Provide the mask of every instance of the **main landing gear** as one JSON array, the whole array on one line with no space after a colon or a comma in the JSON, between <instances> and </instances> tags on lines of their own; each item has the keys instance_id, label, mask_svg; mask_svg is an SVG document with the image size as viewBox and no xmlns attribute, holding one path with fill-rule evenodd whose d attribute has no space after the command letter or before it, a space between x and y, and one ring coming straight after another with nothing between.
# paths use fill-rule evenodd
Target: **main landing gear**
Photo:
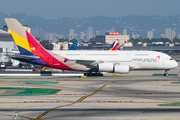
<instances>
[{"instance_id":1,"label":"main landing gear","mask_svg":"<svg viewBox=\"0 0 180 120\"><path fill-rule=\"evenodd\" d=\"M103 74L99 72L90 72L88 73L84 73L85 76L103 76Z\"/></svg>"},{"instance_id":2,"label":"main landing gear","mask_svg":"<svg viewBox=\"0 0 180 120\"><path fill-rule=\"evenodd\" d=\"M169 70L165 70L164 76L168 76L168 72L167 71Z\"/></svg>"}]
</instances>

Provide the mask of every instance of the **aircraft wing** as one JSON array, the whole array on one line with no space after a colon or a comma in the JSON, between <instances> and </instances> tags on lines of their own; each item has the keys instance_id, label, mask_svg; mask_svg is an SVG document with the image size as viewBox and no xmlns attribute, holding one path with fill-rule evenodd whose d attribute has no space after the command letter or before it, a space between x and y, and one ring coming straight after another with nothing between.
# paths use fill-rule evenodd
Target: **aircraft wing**
<instances>
[{"instance_id":1,"label":"aircraft wing","mask_svg":"<svg viewBox=\"0 0 180 120\"><path fill-rule=\"evenodd\" d=\"M79 64L87 66L96 66L97 64L104 63L104 61L100 61L90 60L75 60L77 64Z\"/></svg>"},{"instance_id":2,"label":"aircraft wing","mask_svg":"<svg viewBox=\"0 0 180 120\"><path fill-rule=\"evenodd\" d=\"M18 59L22 59L31 60L39 58L39 57L34 56L22 55L8 55L11 57Z\"/></svg>"}]
</instances>

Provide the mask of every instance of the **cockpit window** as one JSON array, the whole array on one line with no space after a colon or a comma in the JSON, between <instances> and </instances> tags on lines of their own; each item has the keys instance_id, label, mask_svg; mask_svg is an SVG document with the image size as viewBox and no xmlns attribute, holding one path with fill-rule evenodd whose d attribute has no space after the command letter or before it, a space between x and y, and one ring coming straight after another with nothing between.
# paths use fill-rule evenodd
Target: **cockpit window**
<instances>
[{"instance_id":1,"label":"cockpit window","mask_svg":"<svg viewBox=\"0 0 180 120\"><path fill-rule=\"evenodd\" d=\"M171 57L169 60L173 60Z\"/></svg>"}]
</instances>

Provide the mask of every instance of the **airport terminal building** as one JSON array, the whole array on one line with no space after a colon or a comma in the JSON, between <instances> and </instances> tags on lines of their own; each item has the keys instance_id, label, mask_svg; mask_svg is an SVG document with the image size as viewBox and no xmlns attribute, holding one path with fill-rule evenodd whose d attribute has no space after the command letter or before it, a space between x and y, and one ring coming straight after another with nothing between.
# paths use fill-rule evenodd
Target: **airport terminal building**
<instances>
[{"instance_id":1,"label":"airport terminal building","mask_svg":"<svg viewBox=\"0 0 180 120\"><path fill-rule=\"evenodd\" d=\"M9 52L11 48L12 49L16 47L16 46L12 37L10 33L11 32L9 32L5 29L0 29L0 52Z\"/></svg>"},{"instance_id":2,"label":"airport terminal building","mask_svg":"<svg viewBox=\"0 0 180 120\"><path fill-rule=\"evenodd\" d=\"M9 33L9 29L8 28L5 24L3 28L0 28L0 52L5 52L6 53L11 52L12 49L17 49L16 45L14 41L10 32ZM29 27L26 25L24 25L24 26L28 32L31 32L31 28L27 28Z\"/></svg>"}]
</instances>

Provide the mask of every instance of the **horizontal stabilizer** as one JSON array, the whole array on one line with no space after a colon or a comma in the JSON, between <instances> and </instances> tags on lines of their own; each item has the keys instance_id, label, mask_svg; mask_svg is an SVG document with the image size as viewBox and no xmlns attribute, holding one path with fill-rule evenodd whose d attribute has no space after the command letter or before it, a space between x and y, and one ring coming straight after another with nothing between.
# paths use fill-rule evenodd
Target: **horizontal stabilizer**
<instances>
[{"instance_id":1,"label":"horizontal stabilizer","mask_svg":"<svg viewBox=\"0 0 180 120\"><path fill-rule=\"evenodd\" d=\"M40 57L33 56L21 55L8 55L11 57L18 59L22 59L31 60L39 58Z\"/></svg>"}]
</instances>

